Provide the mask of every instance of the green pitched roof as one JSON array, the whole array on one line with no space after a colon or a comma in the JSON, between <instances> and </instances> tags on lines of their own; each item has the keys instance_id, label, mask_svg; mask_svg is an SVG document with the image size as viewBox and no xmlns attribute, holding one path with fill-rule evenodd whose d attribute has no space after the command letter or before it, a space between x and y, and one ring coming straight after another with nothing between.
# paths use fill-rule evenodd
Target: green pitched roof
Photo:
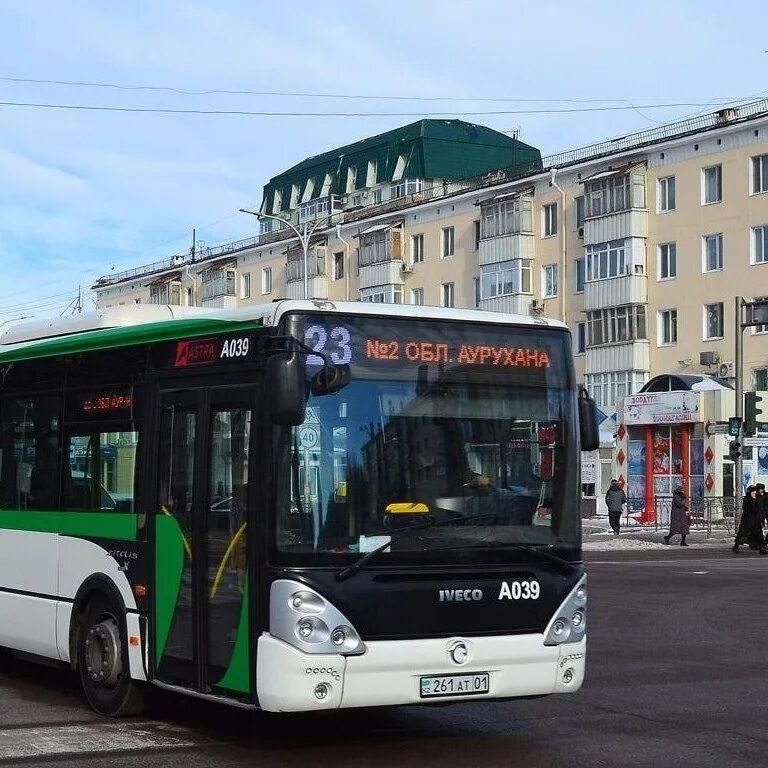
<instances>
[{"instance_id":1,"label":"green pitched roof","mask_svg":"<svg viewBox=\"0 0 768 768\"><path fill-rule=\"evenodd\" d=\"M531 167L541 163L540 150L493 129L459 120L425 119L306 159L271 179L264 187L264 199L272 211L275 190L282 195L282 210L289 210L292 186L298 185L301 199L309 179L315 180L310 200L320 196L326 177L331 176L330 194L345 194L349 168L355 167L357 171L355 189L365 188L369 161L375 161L377 171L376 183L392 180L399 157L404 155L406 163L402 178L458 180L487 173L497 169L519 166Z\"/></svg>"}]
</instances>

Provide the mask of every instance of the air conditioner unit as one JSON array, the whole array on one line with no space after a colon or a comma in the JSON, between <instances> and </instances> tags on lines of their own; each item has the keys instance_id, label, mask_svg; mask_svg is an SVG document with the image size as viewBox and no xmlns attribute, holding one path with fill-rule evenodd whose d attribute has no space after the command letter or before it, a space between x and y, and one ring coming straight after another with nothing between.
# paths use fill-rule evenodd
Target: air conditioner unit
<instances>
[{"instance_id":1,"label":"air conditioner unit","mask_svg":"<svg viewBox=\"0 0 768 768\"><path fill-rule=\"evenodd\" d=\"M544 304L542 300L537 299L533 299L531 302L530 311L534 313L539 313L543 312L544 308Z\"/></svg>"},{"instance_id":2,"label":"air conditioner unit","mask_svg":"<svg viewBox=\"0 0 768 768\"><path fill-rule=\"evenodd\" d=\"M401 265L401 272L405 274L409 274L413 272L413 265L409 263L405 262L404 261Z\"/></svg>"},{"instance_id":3,"label":"air conditioner unit","mask_svg":"<svg viewBox=\"0 0 768 768\"><path fill-rule=\"evenodd\" d=\"M735 365L733 361L724 361L718 365L718 376L721 378L735 378Z\"/></svg>"},{"instance_id":4,"label":"air conditioner unit","mask_svg":"<svg viewBox=\"0 0 768 768\"><path fill-rule=\"evenodd\" d=\"M578 228L577 233L579 238L583 238L584 236L584 228L583 226Z\"/></svg>"},{"instance_id":5,"label":"air conditioner unit","mask_svg":"<svg viewBox=\"0 0 768 768\"><path fill-rule=\"evenodd\" d=\"M718 364L720 360L719 354L717 351L710 350L706 351L701 351L700 354L699 362L701 366L710 366Z\"/></svg>"}]
</instances>

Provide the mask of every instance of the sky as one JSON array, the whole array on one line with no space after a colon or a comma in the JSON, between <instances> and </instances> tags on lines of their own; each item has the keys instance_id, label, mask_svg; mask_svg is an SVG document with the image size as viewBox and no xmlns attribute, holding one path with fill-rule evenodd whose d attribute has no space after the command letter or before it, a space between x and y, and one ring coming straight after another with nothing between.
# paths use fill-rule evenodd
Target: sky
<instances>
[{"instance_id":1,"label":"sky","mask_svg":"<svg viewBox=\"0 0 768 768\"><path fill-rule=\"evenodd\" d=\"M53 316L67 312L81 289L84 309L94 308L89 286L100 276L165 259L190 248L192 235L210 245L255 235L257 221L237 209L259 206L264 183L305 157L426 117L456 117L504 131L518 130L520 138L547 155L709 111L728 100L745 101L768 94L764 6L759 0L737 0L726 5L712 0L521 2L514 0L390 0L386 3L332 0L286 4L253 0L135 0L129 4L75 0L0 0L0 325L27 316ZM81 107L291 113L287 115L237 115L110 111Z\"/></svg>"}]
</instances>

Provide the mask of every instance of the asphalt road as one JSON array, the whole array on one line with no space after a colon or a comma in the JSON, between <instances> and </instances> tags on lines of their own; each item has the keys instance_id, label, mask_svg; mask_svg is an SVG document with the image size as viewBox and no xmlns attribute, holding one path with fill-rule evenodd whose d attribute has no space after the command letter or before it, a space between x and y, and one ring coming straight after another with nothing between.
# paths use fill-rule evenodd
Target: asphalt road
<instances>
[{"instance_id":1,"label":"asphalt road","mask_svg":"<svg viewBox=\"0 0 768 768\"><path fill-rule=\"evenodd\" d=\"M0 764L63 766L257 766L265 768L343 768L489 766L641 766L752 767L768 762L766 650L768 643L768 609L765 598L768 581L768 557L669 547L653 552L591 553L590 558L589 653L586 685L577 694L529 701L363 711L307 716L276 716L248 713L177 697L159 696L149 719L106 721L91 714L83 703L72 675L6 657L0 664Z\"/></svg>"}]
</instances>

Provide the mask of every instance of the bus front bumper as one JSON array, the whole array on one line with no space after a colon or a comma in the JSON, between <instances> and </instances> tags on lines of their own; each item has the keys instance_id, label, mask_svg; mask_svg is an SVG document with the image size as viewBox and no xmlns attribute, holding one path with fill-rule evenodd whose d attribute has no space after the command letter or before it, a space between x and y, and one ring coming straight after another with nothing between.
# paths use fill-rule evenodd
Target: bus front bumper
<instances>
[{"instance_id":1,"label":"bus front bumper","mask_svg":"<svg viewBox=\"0 0 768 768\"><path fill-rule=\"evenodd\" d=\"M586 640L555 646L544 646L542 634L368 642L364 654L354 656L306 654L290 645L265 633L259 638L257 656L257 694L261 708L267 711L290 712L360 707L439 703L474 700L521 697L573 692L579 689L584 679ZM478 676L488 674L488 690L478 694L467 693L426 698L422 696L422 678L444 676ZM451 659L450 649L457 641L464 642L468 651L467 661L459 665Z\"/></svg>"}]
</instances>

